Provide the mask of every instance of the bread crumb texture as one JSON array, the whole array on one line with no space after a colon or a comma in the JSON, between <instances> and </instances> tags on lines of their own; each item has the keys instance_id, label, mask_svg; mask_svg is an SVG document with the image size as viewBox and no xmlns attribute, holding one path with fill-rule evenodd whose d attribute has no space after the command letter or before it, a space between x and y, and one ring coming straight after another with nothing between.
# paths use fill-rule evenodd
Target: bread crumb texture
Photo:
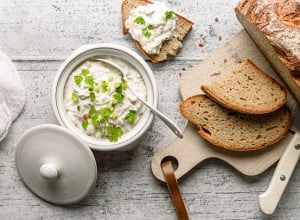
<instances>
[{"instance_id":1,"label":"bread crumb texture","mask_svg":"<svg viewBox=\"0 0 300 220\"><path fill-rule=\"evenodd\" d=\"M215 81L208 85L203 85L201 88L208 96L226 107L240 112L252 114L262 114L272 112L280 108L285 104L287 97L287 93L286 89L256 66L256 65L249 60L245 60L240 64L222 80L218 81Z\"/></svg>"},{"instance_id":2,"label":"bread crumb texture","mask_svg":"<svg viewBox=\"0 0 300 220\"><path fill-rule=\"evenodd\" d=\"M237 151L248 151L262 149L277 142L285 136L291 124L291 114L288 108L285 106L274 112L266 114L254 115L240 113L226 108L213 101L205 95L195 95L183 101L180 105L180 111L183 116L200 129L198 131L201 136L214 145L227 149Z\"/></svg>"}]
</instances>

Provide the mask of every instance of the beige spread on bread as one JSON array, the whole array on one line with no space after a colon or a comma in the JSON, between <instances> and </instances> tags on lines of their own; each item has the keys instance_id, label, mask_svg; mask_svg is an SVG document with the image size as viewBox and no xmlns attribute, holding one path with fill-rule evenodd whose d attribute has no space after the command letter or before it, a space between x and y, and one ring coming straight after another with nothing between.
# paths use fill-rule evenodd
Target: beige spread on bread
<instances>
[{"instance_id":1,"label":"beige spread on bread","mask_svg":"<svg viewBox=\"0 0 300 220\"><path fill-rule=\"evenodd\" d=\"M283 63L292 71L300 71L300 0L244 0L239 3L238 7L241 11L244 14L248 17L250 21L256 25L264 34L270 42L275 49Z\"/></svg>"}]
</instances>

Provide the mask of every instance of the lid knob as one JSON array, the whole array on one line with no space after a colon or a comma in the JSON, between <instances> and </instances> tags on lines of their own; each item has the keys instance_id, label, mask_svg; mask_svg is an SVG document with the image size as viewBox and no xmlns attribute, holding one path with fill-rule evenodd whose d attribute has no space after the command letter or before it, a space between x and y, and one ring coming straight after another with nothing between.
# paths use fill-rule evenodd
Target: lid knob
<instances>
[{"instance_id":1,"label":"lid knob","mask_svg":"<svg viewBox=\"0 0 300 220\"><path fill-rule=\"evenodd\" d=\"M55 181L58 177L58 173L59 174L57 169L54 164L50 163L49 163L42 165L40 168L40 175L46 180L50 182L51 182Z\"/></svg>"}]
</instances>

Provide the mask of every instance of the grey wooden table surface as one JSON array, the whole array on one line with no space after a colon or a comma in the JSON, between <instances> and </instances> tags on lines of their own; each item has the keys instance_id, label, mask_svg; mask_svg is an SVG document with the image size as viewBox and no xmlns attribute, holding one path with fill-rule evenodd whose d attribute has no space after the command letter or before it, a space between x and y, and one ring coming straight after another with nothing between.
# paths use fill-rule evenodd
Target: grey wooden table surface
<instances>
[{"instance_id":1,"label":"grey wooden table surface","mask_svg":"<svg viewBox=\"0 0 300 220\"><path fill-rule=\"evenodd\" d=\"M26 104L20 116L14 123L7 138L0 143L0 219L121 219L177 219L165 184L158 181L153 177L150 168L150 161L155 152L175 137L156 117L152 126L134 150L129 152L96 152L95 155L98 166L98 176L96 186L91 194L79 204L67 206L54 206L34 196L24 185L17 174L14 157L15 146L23 132L36 125L47 123L57 124L51 105L51 88L55 73L66 57L81 45L94 43L111 42L125 46L139 53L129 37L125 37L121 34L120 15L121 0L16 0L0 0L0 49L9 56L17 67L26 90ZM251 177L243 176L222 161L211 159L199 165L180 181L181 190L191 219L300 219L300 165L297 166L275 214L269 218L259 211L257 196L266 189L274 171L274 166L259 176ZM159 64L148 63L153 70L159 87L159 109L183 127L185 122L178 112L179 99L178 86L181 74L185 74L213 51L242 29L234 15L233 9L237 1L212 0L208 1L198 0L190 1L164 0L165 3L194 22L193 30L188 36L180 53L175 59ZM200 43L205 45L200 48Z\"/></svg>"}]
</instances>

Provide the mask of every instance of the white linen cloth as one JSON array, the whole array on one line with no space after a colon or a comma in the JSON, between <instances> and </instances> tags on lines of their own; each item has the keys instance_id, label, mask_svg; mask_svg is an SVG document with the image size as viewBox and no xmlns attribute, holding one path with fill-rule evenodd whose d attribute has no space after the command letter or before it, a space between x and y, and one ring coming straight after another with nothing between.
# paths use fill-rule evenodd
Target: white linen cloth
<instances>
[{"instance_id":1,"label":"white linen cloth","mask_svg":"<svg viewBox=\"0 0 300 220\"><path fill-rule=\"evenodd\" d=\"M0 51L0 142L5 138L12 123L18 116L24 106L25 102L25 90L16 68L10 60L4 53Z\"/></svg>"}]
</instances>

